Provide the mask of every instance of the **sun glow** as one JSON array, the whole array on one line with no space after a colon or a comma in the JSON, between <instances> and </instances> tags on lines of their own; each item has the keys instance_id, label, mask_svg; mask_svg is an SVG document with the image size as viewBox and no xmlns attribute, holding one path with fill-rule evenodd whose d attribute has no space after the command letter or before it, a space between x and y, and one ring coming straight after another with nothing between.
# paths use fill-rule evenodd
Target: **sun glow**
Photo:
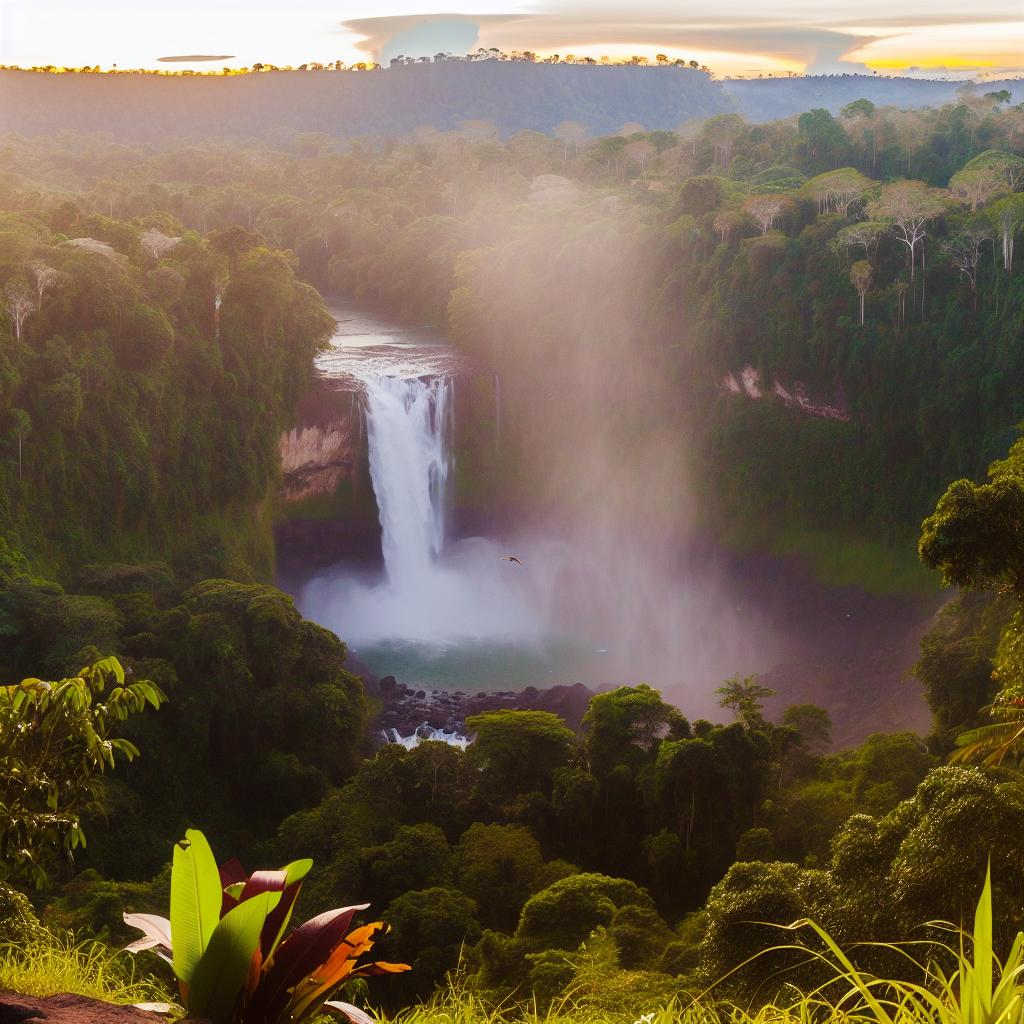
<instances>
[{"instance_id":1,"label":"sun glow","mask_svg":"<svg viewBox=\"0 0 1024 1024\"><path fill-rule=\"evenodd\" d=\"M1020 69L1024 63L1024 21L977 25L945 25L919 26L910 31L893 34L890 29L883 37L849 54L847 59L862 61L873 69L895 71L911 69L930 70L940 73L944 70ZM872 35L871 27L860 30Z\"/></svg>"}]
</instances>

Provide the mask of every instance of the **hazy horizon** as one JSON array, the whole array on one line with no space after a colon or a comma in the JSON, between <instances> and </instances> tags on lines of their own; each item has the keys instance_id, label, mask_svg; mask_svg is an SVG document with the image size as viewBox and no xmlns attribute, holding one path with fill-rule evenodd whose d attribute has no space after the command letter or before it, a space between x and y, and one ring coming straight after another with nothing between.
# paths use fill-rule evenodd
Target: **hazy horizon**
<instances>
[{"instance_id":1,"label":"hazy horizon","mask_svg":"<svg viewBox=\"0 0 1024 1024\"><path fill-rule=\"evenodd\" d=\"M479 47L592 57L665 54L700 61L722 77L760 74L870 72L937 77L995 78L1024 72L1024 30L1018 5L1006 0L985 0L969 9L953 1L905 4L898 13L878 0L866 4L832 3L823 8L798 0L788 0L767 10L749 0L730 0L713 8L698 3L668 4L661 0L602 0L584 5L572 0L486 0L437 8L422 0L337 4L324 0L297 0L286 8L272 0L183 0L172 10L154 0L111 0L86 6L67 0L0 0L0 62L22 66L46 65L151 68L243 67L259 62L290 66L310 61L387 61L395 55L430 56L438 52L466 53Z\"/></svg>"}]
</instances>

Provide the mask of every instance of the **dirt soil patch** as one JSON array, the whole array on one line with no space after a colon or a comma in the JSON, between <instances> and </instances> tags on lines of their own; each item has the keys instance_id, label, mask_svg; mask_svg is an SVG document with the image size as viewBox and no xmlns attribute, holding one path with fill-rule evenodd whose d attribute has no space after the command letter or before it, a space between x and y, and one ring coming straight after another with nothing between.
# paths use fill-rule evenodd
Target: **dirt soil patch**
<instances>
[{"instance_id":1,"label":"dirt soil patch","mask_svg":"<svg viewBox=\"0 0 1024 1024\"><path fill-rule=\"evenodd\" d=\"M120 1006L73 994L63 994L41 998L25 996L0 990L0 1024L16 1024L23 1020L31 1024L36 1020L44 1020L49 1024L166 1024L166 1018L129 1006ZM36 1016L31 1016L31 1011L36 1011Z\"/></svg>"}]
</instances>

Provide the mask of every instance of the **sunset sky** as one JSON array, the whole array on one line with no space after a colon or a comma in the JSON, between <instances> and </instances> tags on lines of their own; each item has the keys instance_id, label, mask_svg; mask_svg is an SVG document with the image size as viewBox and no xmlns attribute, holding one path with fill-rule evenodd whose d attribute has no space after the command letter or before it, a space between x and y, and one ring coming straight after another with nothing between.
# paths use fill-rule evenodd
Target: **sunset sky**
<instances>
[{"instance_id":1,"label":"sunset sky","mask_svg":"<svg viewBox=\"0 0 1024 1024\"><path fill-rule=\"evenodd\" d=\"M281 65L315 61L387 59L399 52L419 57L443 50L460 53L479 46L596 56L662 52L706 63L721 76L791 71L831 72L849 70L995 76L1024 71L1024 3L1020 0L874 0L827 2L820 0L778 0L770 6L758 0L479 0L448 3L441 8L427 0L57 0L0 0L0 62L25 66L40 64L170 68L240 66L260 61ZM206 63L159 63L161 57L208 54L222 59Z\"/></svg>"}]
</instances>

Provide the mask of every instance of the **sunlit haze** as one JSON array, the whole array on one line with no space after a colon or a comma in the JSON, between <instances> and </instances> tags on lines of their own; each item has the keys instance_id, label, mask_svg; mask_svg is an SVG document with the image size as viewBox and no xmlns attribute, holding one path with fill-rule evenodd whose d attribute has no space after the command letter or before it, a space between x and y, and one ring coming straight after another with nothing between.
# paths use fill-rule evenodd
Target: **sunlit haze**
<instances>
[{"instance_id":1,"label":"sunlit haze","mask_svg":"<svg viewBox=\"0 0 1024 1024\"><path fill-rule=\"evenodd\" d=\"M1017 0L991 0L969 5L953 0L903 3L897 15L884 0L821 4L789 0L768 7L754 0L725 0L720 3L605 0L584 4L568 0L491 0L446 4L442 10L426 0L333 2L329 0L177 0L114 0L85 4L75 0L0 0L0 60L5 64L161 68L209 68L246 66L259 62L293 66L308 61L385 60L399 52L416 57L446 50L457 53L480 46L595 57L661 53L701 61L721 76L846 71L991 77L1024 69L1024 23ZM216 60L166 62L166 57L213 56Z\"/></svg>"}]
</instances>

